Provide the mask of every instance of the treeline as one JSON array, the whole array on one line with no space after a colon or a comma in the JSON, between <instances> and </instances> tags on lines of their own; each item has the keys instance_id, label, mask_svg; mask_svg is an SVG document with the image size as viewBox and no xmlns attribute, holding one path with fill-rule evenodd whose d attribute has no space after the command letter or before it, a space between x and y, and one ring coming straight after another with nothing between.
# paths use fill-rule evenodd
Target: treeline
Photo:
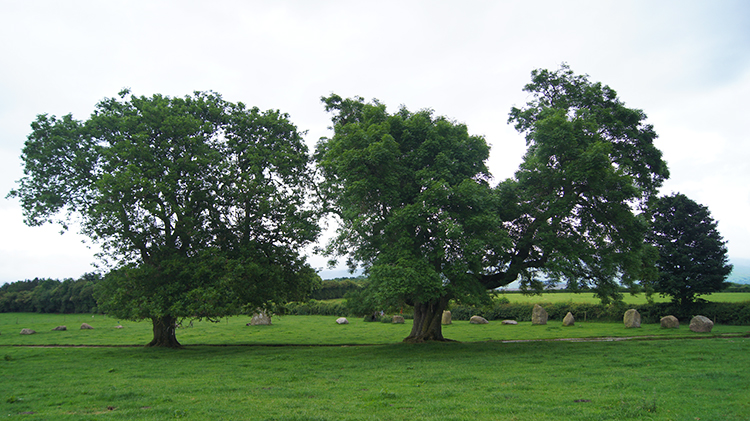
<instances>
[{"instance_id":1,"label":"treeline","mask_svg":"<svg viewBox=\"0 0 750 421\"><path fill-rule=\"evenodd\" d=\"M725 292L750 292L750 284L745 284L735 283L729 282L727 288L722 291Z\"/></svg>"},{"instance_id":2,"label":"treeline","mask_svg":"<svg viewBox=\"0 0 750 421\"><path fill-rule=\"evenodd\" d=\"M101 275L89 272L78 279L67 279L63 280L38 278L10 283L0 286L0 312L72 313L92 313L97 311L97 304L94 298L94 290L96 283L102 279ZM364 277L352 277L350 278L339 278L323 281L320 287L311 294L310 298L314 300L326 300L343 298L347 293L359 291L363 288Z\"/></svg>"},{"instance_id":3,"label":"treeline","mask_svg":"<svg viewBox=\"0 0 750 421\"><path fill-rule=\"evenodd\" d=\"M101 275L94 273L88 273L77 279L66 279L62 281L55 279L44 279L38 278L11 283L0 286L0 312L26 312L49 313L93 313L97 311L97 303L93 296L95 286L101 279Z\"/></svg>"}]
</instances>

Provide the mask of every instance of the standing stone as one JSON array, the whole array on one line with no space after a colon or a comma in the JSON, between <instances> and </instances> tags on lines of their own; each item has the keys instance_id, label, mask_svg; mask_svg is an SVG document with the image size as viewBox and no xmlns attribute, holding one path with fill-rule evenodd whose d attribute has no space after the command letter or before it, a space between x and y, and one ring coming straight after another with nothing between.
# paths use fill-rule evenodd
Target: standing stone
<instances>
[{"instance_id":1,"label":"standing stone","mask_svg":"<svg viewBox=\"0 0 750 421\"><path fill-rule=\"evenodd\" d=\"M689 325L689 329L694 332L703 333L711 332L712 328L713 328L714 324L710 319L704 316L700 315L693 317Z\"/></svg>"},{"instance_id":2,"label":"standing stone","mask_svg":"<svg viewBox=\"0 0 750 421\"><path fill-rule=\"evenodd\" d=\"M21 330L20 334L23 335L31 335L36 333L37 332L31 329L25 328Z\"/></svg>"},{"instance_id":3,"label":"standing stone","mask_svg":"<svg viewBox=\"0 0 750 421\"><path fill-rule=\"evenodd\" d=\"M669 316L662 317L660 320L660 324L661 328L675 328L673 329L679 328L679 321L676 317L672 315L667 315Z\"/></svg>"},{"instance_id":4,"label":"standing stone","mask_svg":"<svg viewBox=\"0 0 750 421\"><path fill-rule=\"evenodd\" d=\"M571 312L568 312L564 318L563 321L563 326L573 326L575 321L574 317Z\"/></svg>"},{"instance_id":5,"label":"standing stone","mask_svg":"<svg viewBox=\"0 0 750 421\"><path fill-rule=\"evenodd\" d=\"M83 330L88 329L95 329L92 326L86 323L83 323L81 326L82 331Z\"/></svg>"},{"instance_id":6,"label":"standing stone","mask_svg":"<svg viewBox=\"0 0 750 421\"><path fill-rule=\"evenodd\" d=\"M403 316L399 315L395 315L394 317L393 315L392 322L394 324L404 324L405 322L405 320Z\"/></svg>"},{"instance_id":7,"label":"standing stone","mask_svg":"<svg viewBox=\"0 0 750 421\"><path fill-rule=\"evenodd\" d=\"M518 323L517 321L513 320L503 320L502 323L504 325L517 325Z\"/></svg>"},{"instance_id":8,"label":"standing stone","mask_svg":"<svg viewBox=\"0 0 750 421\"><path fill-rule=\"evenodd\" d=\"M548 314L539 304L535 304L532 311L532 325L546 325L548 318Z\"/></svg>"},{"instance_id":9,"label":"standing stone","mask_svg":"<svg viewBox=\"0 0 750 421\"><path fill-rule=\"evenodd\" d=\"M450 311L444 310L442 314L442 324L445 325L450 325L452 322L452 315Z\"/></svg>"},{"instance_id":10,"label":"standing stone","mask_svg":"<svg viewBox=\"0 0 750 421\"><path fill-rule=\"evenodd\" d=\"M641 328L641 317L638 311L634 309L630 309L625 312L623 320L626 328Z\"/></svg>"},{"instance_id":11,"label":"standing stone","mask_svg":"<svg viewBox=\"0 0 750 421\"><path fill-rule=\"evenodd\" d=\"M473 324L488 324L488 321L484 318L480 316L476 315L475 315L470 318L470 323Z\"/></svg>"},{"instance_id":12,"label":"standing stone","mask_svg":"<svg viewBox=\"0 0 750 421\"><path fill-rule=\"evenodd\" d=\"M259 312L254 314L251 319L250 324L251 326L260 325L271 325L271 316L269 316L265 311L261 311Z\"/></svg>"},{"instance_id":13,"label":"standing stone","mask_svg":"<svg viewBox=\"0 0 750 421\"><path fill-rule=\"evenodd\" d=\"M349 322L345 317L341 317L336 320L336 323L341 325L342 324L349 324Z\"/></svg>"},{"instance_id":14,"label":"standing stone","mask_svg":"<svg viewBox=\"0 0 750 421\"><path fill-rule=\"evenodd\" d=\"M67 327L63 325L61 325L51 329L54 331L66 331L67 329Z\"/></svg>"}]
</instances>

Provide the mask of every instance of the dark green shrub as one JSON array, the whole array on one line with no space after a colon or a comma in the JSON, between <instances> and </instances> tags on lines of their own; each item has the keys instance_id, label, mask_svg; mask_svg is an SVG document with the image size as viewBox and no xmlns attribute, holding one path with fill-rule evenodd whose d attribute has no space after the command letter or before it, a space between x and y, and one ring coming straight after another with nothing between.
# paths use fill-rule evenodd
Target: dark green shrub
<instances>
[{"instance_id":1,"label":"dark green shrub","mask_svg":"<svg viewBox=\"0 0 750 421\"><path fill-rule=\"evenodd\" d=\"M321 315L338 316L340 317L349 315L347 308L342 303L320 302L315 300L311 300L303 303L297 302L288 304L285 309L285 314L294 315Z\"/></svg>"}]
</instances>

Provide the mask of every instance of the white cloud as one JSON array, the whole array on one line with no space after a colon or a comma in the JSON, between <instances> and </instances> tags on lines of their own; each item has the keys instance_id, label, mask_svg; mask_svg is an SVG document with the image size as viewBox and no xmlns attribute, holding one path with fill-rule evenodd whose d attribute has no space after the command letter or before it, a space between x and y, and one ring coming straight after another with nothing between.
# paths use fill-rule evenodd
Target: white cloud
<instances>
[{"instance_id":1,"label":"white cloud","mask_svg":"<svg viewBox=\"0 0 750 421\"><path fill-rule=\"evenodd\" d=\"M628 106L644 109L660 136L658 142L673 173L663 191L678 190L710 208L729 242L731 256L750 258L748 163L750 143L743 125L750 81L750 7L743 1L704 2L700 1L631 1L627 2L573 1L494 2L410 1L352 2L342 1L210 2L80 1L5 2L0 20L1 53L0 84L0 189L2 197L22 175L18 158L31 122L37 113L68 114L84 120L99 100L116 95L122 87L131 87L135 94L184 96L195 90L215 90L229 100L285 111L302 130L309 130L308 143L312 147L330 123L318 99L330 93L380 99L393 110L403 103L411 109L428 108L468 125L470 133L484 135L492 147L489 165L497 181L513 174L525 149L524 140L505 123L510 106L523 104L528 98L522 89L534 67L556 68L564 60L576 71L615 88ZM23 227L17 203L0 199L2 218L0 282L39 276L77 276L90 270L91 251L64 244L56 229ZM86 260L73 270L81 273L50 275L61 268L61 261ZM35 238L33 249L13 248L14 238Z\"/></svg>"}]
</instances>

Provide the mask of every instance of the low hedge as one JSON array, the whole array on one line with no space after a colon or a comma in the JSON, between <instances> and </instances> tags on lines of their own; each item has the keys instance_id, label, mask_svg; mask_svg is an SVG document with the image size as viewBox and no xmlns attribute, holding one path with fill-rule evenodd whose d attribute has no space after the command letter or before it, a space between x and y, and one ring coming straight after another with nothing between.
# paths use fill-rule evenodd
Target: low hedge
<instances>
[{"instance_id":1,"label":"low hedge","mask_svg":"<svg viewBox=\"0 0 750 421\"><path fill-rule=\"evenodd\" d=\"M659 303L636 305L618 303L607 305L599 304L560 302L562 303L545 303L541 304L548 314L551 320L561 320L570 311L578 321L621 321L626 310L633 307L640 313L643 323L658 323L661 317L672 315L687 323L695 315L704 315L716 323L731 325L750 325L750 302L730 303L698 302L684 309L672 303ZM479 315L488 320L505 320L530 321L533 304L525 303L499 303L484 308L459 305L450 305L453 320L468 320L474 315ZM288 304L285 313L292 315L307 315L352 316L351 312L345 303L311 300L303 303L297 302ZM413 317L409 310L403 316L408 319Z\"/></svg>"},{"instance_id":2,"label":"low hedge","mask_svg":"<svg viewBox=\"0 0 750 421\"><path fill-rule=\"evenodd\" d=\"M310 300L307 302L294 302L287 305L285 309L285 313L291 315L319 315L338 316L340 317L349 315L349 312L345 305L340 303L335 303L323 302L315 300Z\"/></svg>"},{"instance_id":3,"label":"low hedge","mask_svg":"<svg viewBox=\"0 0 750 421\"><path fill-rule=\"evenodd\" d=\"M682 308L672 303L659 303L636 305L629 305L622 303L617 303L608 305L580 303L547 303L541 304L548 314L550 320L562 320L567 313L571 312L577 321L622 321L624 312L633 307L640 313L643 323L658 323L661 317L672 315L684 322L688 322L694 315L704 315L716 323L731 325L750 325L750 302L732 303L698 302L687 308ZM488 320L502 320L509 319L519 321L530 321L534 304L524 303L504 303L482 308L458 305L450 306L453 320L468 320L474 315L478 315Z\"/></svg>"}]
</instances>

